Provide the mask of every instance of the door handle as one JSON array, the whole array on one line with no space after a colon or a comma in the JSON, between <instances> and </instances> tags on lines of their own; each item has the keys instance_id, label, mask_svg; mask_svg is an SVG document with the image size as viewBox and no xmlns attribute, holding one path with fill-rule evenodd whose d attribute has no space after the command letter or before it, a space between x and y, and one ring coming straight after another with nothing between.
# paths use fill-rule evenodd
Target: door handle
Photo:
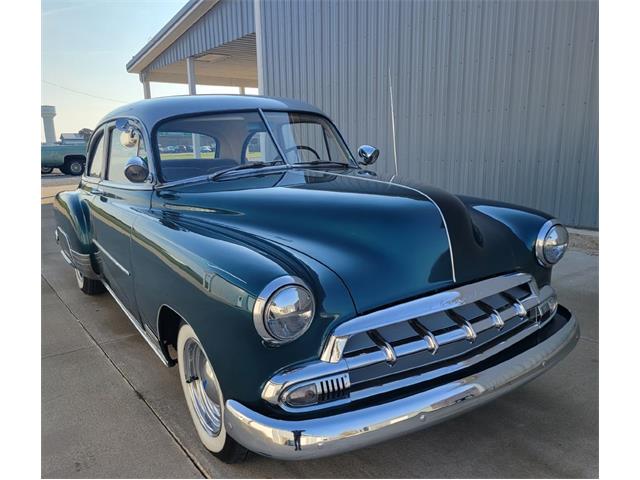
<instances>
[{"instance_id":1,"label":"door handle","mask_svg":"<svg viewBox=\"0 0 640 480\"><path fill-rule=\"evenodd\" d=\"M106 193L102 190L98 188L92 188L90 191L91 194L103 196Z\"/></svg>"}]
</instances>

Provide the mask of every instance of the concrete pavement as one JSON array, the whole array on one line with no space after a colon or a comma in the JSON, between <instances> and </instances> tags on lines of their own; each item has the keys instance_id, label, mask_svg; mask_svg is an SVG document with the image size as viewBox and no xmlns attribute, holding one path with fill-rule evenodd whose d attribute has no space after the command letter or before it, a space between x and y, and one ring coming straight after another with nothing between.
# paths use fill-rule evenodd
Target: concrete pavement
<instances>
[{"instance_id":1,"label":"concrete pavement","mask_svg":"<svg viewBox=\"0 0 640 480\"><path fill-rule=\"evenodd\" d=\"M304 477L447 477L547 477L598 477L598 256L571 250L553 274L560 301L578 315L583 335L575 350L551 371L521 388L489 404L457 418L425 430L369 448L321 460L298 462L273 461L253 454L243 465L224 465L204 449L197 438L182 395L176 368L168 369L161 364L108 294L92 297L80 293L71 269L63 262L53 239L54 226L51 206L42 206L42 477L64 477Z\"/></svg>"}]
</instances>

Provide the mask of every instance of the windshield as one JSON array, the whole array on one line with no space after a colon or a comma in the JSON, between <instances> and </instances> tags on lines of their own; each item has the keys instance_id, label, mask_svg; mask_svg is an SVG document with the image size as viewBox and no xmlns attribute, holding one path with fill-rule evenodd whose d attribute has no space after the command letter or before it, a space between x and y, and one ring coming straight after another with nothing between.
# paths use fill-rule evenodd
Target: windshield
<instances>
[{"instance_id":1,"label":"windshield","mask_svg":"<svg viewBox=\"0 0 640 480\"><path fill-rule=\"evenodd\" d=\"M266 127L259 112L239 112L185 117L162 123L157 131L155 140L160 161L160 175L165 182L169 182L222 173L239 169L284 164L308 164L329 162L337 164L350 164L352 157L332 125L321 116L304 113L280 112L263 112L271 131ZM271 133L275 136L279 149L274 142Z\"/></svg>"},{"instance_id":2,"label":"windshield","mask_svg":"<svg viewBox=\"0 0 640 480\"><path fill-rule=\"evenodd\" d=\"M332 124L321 116L307 113L285 112L264 112L265 117L288 164L327 162L343 164L350 164L351 156Z\"/></svg>"}]
</instances>

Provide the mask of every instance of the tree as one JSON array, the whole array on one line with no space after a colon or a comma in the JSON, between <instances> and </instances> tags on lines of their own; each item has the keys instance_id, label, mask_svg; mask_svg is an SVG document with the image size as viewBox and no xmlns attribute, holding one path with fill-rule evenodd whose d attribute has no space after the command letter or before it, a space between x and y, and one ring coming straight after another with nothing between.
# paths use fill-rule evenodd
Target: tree
<instances>
[{"instance_id":1,"label":"tree","mask_svg":"<svg viewBox=\"0 0 640 480\"><path fill-rule=\"evenodd\" d=\"M83 128L77 133L83 136L87 142L88 141L93 132L93 130L88 128Z\"/></svg>"}]
</instances>

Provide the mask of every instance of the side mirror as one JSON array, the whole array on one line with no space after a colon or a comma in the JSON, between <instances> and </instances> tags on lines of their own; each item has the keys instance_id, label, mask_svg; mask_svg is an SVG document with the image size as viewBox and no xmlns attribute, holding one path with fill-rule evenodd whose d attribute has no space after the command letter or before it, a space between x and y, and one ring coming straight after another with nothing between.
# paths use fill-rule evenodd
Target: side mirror
<instances>
[{"instance_id":1,"label":"side mirror","mask_svg":"<svg viewBox=\"0 0 640 480\"><path fill-rule=\"evenodd\" d=\"M368 145L363 145L358 148L358 156L362 159L360 163L364 165L370 165L376 162L380 152L378 148Z\"/></svg>"},{"instance_id":2,"label":"side mirror","mask_svg":"<svg viewBox=\"0 0 640 480\"><path fill-rule=\"evenodd\" d=\"M135 156L128 160L125 166L124 173L126 178L130 181L134 183L141 183L147 180L149 174L149 170L147 164L141 157Z\"/></svg>"}]
</instances>

